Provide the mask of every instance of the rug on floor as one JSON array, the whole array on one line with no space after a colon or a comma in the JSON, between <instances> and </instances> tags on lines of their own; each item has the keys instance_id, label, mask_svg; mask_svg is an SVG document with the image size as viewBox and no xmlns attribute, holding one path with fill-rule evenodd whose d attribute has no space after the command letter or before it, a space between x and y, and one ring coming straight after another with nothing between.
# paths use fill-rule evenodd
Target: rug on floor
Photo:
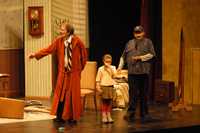
<instances>
[{"instance_id":1,"label":"rug on floor","mask_svg":"<svg viewBox=\"0 0 200 133\"><path fill-rule=\"evenodd\" d=\"M36 107L32 106L28 106L30 107L25 107L24 110L24 118L22 119L16 119L4 118L0 118L0 124L12 123L21 122L33 121L46 120L54 119L56 117L54 116L49 114L49 109L45 109L43 106L43 108L35 106Z\"/></svg>"}]
</instances>

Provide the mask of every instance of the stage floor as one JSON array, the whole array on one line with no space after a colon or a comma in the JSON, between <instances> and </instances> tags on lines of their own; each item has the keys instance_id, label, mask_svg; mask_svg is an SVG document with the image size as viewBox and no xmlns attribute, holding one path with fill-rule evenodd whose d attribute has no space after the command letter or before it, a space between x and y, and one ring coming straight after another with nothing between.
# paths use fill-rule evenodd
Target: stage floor
<instances>
[{"instance_id":1,"label":"stage floor","mask_svg":"<svg viewBox=\"0 0 200 133\"><path fill-rule=\"evenodd\" d=\"M112 112L113 119L116 121L112 124L102 124L101 121L100 112L96 113L95 111L91 110L86 110L83 115L80 121L76 124L70 124L66 122L65 124L53 122L53 120L45 120L29 122L25 122L6 124L0 124L0 132L3 133L55 133L59 132L74 133L115 133L146 132L153 132L151 133L160 132L181 132L185 131L186 132L190 132L194 130L194 129L200 131L200 106L193 106L193 112L187 112L183 110L177 112L173 112L165 105L150 105L150 115L154 118L151 122L141 123L139 117L136 117L136 122L128 122L123 119L123 117L126 112L125 110L119 111L118 109Z\"/></svg>"}]
</instances>

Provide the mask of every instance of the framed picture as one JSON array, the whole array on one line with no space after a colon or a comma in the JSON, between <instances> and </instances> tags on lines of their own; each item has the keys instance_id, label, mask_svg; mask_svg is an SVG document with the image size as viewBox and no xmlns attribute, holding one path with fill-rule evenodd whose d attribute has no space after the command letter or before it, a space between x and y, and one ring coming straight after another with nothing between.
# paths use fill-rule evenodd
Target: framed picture
<instances>
[{"instance_id":1,"label":"framed picture","mask_svg":"<svg viewBox=\"0 0 200 133\"><path fill-rule=\"evenodd\" d=\"M28 13L29 29L29 34L32 36L40 36L44 34L43 15L43 7L39 6L30 6L32 7L28 7Z\"/></svg>"}]
</instances>

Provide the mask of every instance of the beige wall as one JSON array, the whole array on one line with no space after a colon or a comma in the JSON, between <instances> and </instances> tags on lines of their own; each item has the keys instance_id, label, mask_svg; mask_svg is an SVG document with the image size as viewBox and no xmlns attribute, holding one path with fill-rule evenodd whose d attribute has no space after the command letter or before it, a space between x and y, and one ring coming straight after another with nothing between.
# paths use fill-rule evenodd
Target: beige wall
<instances>
[{"instance_id":1,"label":"beige wall","mask_svg":"<svg viewBox=\"0 0 200 133\"><path fill-rule=\"evenodd\" d=\"M75 33L80 36L80 37L84 43L87 49L88 47L89 49L89 41L88 37L89 33L88 24L88 0L73 0L73 11L72 22L74 25L75 29Z\"/></svg>"},{"instance_id":2,"label":"beige wall","mask_svg":"<svg viewBox=\"0 0 200 133\"><path fill-rule=\"evenodd\" d=\"M73 10L70 9L73 9L73 0L52 0L52 5L51 3L52 7L51 9L52 11L52 33L53 37L55 37L59 34L58 31L59 28L57 24L56 25L56 21L60 20L69 19L67 20L72 20L72 18Z\"/></svg>"},{"instance_id":3,"label":"beige wall","mask_svg":"<svg viewBox=\"0 0 200 133\"><path fill-rule=\"evenodd\" d=\"M192 61L197 59L193 59L192 53L192 49L200 48L200 39L199 34L200 36L200 30L198 30L200 26L200 1L198 0L176 0L176 2L173 0L163 0L163 16L163 50L163 70L162 74L163 73L162 77L164 80L168 80L175 81L177 87L178 80L179 62L179 55L180 35L181 27L183 28L185 44L186 49L185 58L184 70L185 74L184 73L185 78L184 83L184 91L185 93L184 98L187 102L192 103L200 104L200 101L199 102L195 102L193 101L194 93L198 93L194 90L196 90L200 89L200 88L194 88L192 85L193 80L197 80L195 81L200 82L200 77L197 77L197 79L192 79L192 73L195 71L192 69L196 69L200 68L200 66L198 67L192 67ZM198 62L198 57L197 60Z\"/></svg>"},{"instance_id":4,"label":"beige wall","mask_svg":"<svg viewBox=\"0 0 200 133\"><path fill-rule=\"evenodd\" d=\"M0 33L0 50L17 49L22 49L23 47L23 24L22 26L23 20L23 0L18 0L6 1L0 0L0 26L1 24Z\"/></svg>"},{"instance_id":5,"label":"beige wall","mask_svg":"<svg viewBox=\"0 0 200 133\"><path fill-rule=\"evenodd\" d=\"M33 60L29 60L27 57L31 52L35 52L42 48L48 46L52 39L51 36L51 0L25 0L24 3L24 22L25 44L24 48L25 54L25 96L29 97L30 96L45 96L49 97L51 93L52 85L51 60L51 56L46 57L38 61L37 62L34 58ZM28 32L28 17L27 10L29 6L43 6L44 20L44 34L43 36L39 38L35 38L29 35Z\"/></svg>"},{"instance_id":6,"label":"beige wall","mask_svg":"<svg viewBox=\"0 0 200 133\"><path fill-rule=\"evenodd\" d=\"M69 20L69 21L75 28L75 34L77 34L82 40L87 48L89 47L88 30L89 32L88 25L88 5L87 1L89 0L52 0L52 33L54 38L57 34L56 33L59 27L55 24L56 20L65 19Z\"/></svg>"}]
</instances>

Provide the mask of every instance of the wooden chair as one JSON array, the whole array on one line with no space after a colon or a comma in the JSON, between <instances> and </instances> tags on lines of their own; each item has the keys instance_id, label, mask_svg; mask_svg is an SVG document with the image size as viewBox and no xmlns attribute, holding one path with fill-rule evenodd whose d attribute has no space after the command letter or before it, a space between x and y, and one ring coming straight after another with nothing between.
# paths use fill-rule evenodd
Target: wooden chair
<instances>
[{"instance_id":1,"label":"wooden chair","mask_svg":"<svg viewBox=\"0 0 200 133\"><path fill-rule=\"evenodd\" d=\"M97 62L93 61L87 61L86 65L84 69L81 74L81 95L83 99L83 109L85 109L85 104L87 96L91 95L93 96L93 100L96 112L97 112L97 107L96 90L96 80L97 66Z\"/></svg>"}]
</instances>

